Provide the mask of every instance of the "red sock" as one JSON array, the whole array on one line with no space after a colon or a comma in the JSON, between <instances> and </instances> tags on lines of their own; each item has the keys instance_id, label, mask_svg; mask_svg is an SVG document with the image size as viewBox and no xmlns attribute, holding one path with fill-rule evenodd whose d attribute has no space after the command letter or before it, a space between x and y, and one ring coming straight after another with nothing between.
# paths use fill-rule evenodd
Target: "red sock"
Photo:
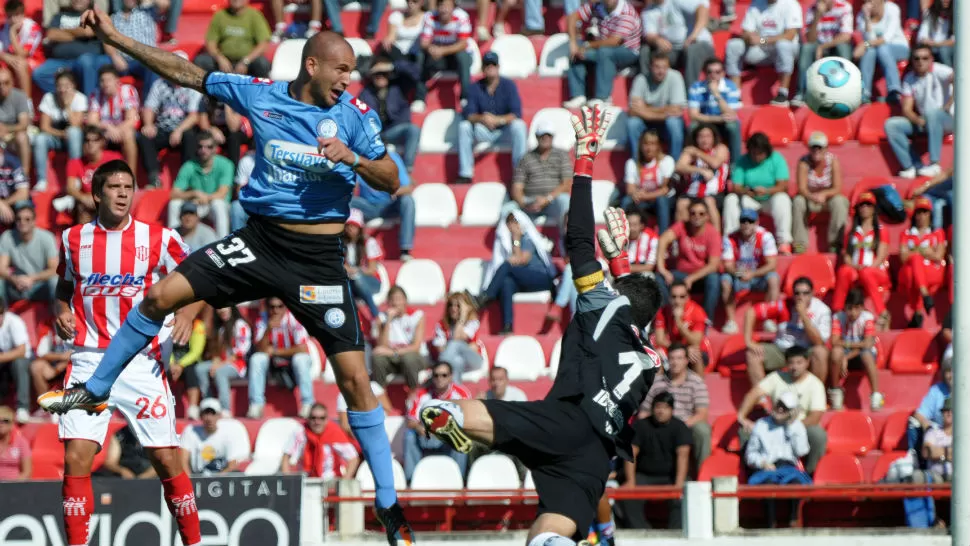
<instances>
[{"instance_id":1,"label":"red sock","mask_svg":"<svg viewBox=\"0 0 970 546\"><path fill-rule=\"evenodd\" d=\"M93 490L90 475L84 476L64 476L62 489L63 505L63 517L68 546L83 546L87 544L90 519L94 511Z\"/></svg>"},{"instance_id":2,"label":"red sock","mask_svg":"<svg viewBox=\"0 0 970 546\"><path fill-rule=\"evenodd\" d=\"M192 546L201 543L201 535L199 518L192 483L188 475L183 472L173 478L161 480L166 501L170 511L176 519L183 545Z\"/></svg>"}]
</instances>

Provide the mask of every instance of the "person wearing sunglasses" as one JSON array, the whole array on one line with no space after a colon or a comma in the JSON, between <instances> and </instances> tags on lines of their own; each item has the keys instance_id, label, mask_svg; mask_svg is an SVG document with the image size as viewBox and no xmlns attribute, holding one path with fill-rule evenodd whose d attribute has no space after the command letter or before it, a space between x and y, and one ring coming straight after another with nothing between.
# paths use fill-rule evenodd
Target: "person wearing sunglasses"
<instances>
[{"instance_id":1,"label":"person wearing sunglasses","mask_svg":"<svg viewBox=\"0 0 970 546\"><path fill-rule=\"evenodd\" d=\"M726 334L734 334L738 332L738 326L734 320L739 294L750 292L765 293L765 302L774 303L780 298L780 277L777 272L777 261L778 249L772 234L759 225L759 217L757 211L750 209L742 209L740 219L741 223L739 229L723 238L722 264L724 272L721 276L721 291L727 319L721 331ZM767 331L775 331L776 325L766 322L765 327Z\"/></svg>"},{"instance_id":2,"label":"person wearing sunglasses","mask_svg":"<svg viewBox=\"0 0 970 546\"><path fill-rule=\"evenodd\" d=\"M675 223L661 235L657 247L657 261L655 278L666 302L670 300L670 287L676 282L682 282L690 292L703 292L703 307L708 319L714 317L720 297L720 278L718 272L721 260L722 241L718 230L709 220L708 206L704 200L693 199L688 208L689 220ZM676 256L666 259L658 258L668 256L668 251L674 243L678 249Z\"/></svg>"},{"instance_id":3,"label":"person wearing sunglasses","mask_svg":"<svg viewBox=\"0 0 970 546\"><path fill-rule=\"evenodd\" d=\"M249 361L249 408L247 414L248 418L261 418L263 414L267 376L272 369L277 370L283 368L282 381L292 389L294 385L299 388L301 401L299 416L307 416L314 401L311 372L312 361L308 351L308 338L307 331L286 307L281 298L271 297L265 301L267 311L256 324L256 333L254 337L254 352Z\"/></svg>"},{"instance_id":4,"label":"person wearing sunglasses","mask_svg":"<svg viewBox=\"0 0 970 546\"><path fill-rule=\"evenodd\" d=\"M327 408L323 403L315 402L311 408L303 427L296 429L284 448L280 471L284 473L302 473L311 478L331 479L354 476L360 462L357 450L347 433L334 421L329 419Z\"/></svg>"},{"instance_id":5,"label":"person wearing sunglasses","mask_svg":"<svg viewBox=\"0 0 970 546\"><path fill-rule=\"evenodd\" d=\"M707 126L717 131L721 141L725 142L730 153L726 159L720 152L712 154L718 160L705 162L719 164L740 158L742 146L742 134L738 111L742 106L740 86L730 79L725 77L725 64L719 59L713 56L704 63L704 79L693 83L688 89L688 108L691 121L692 145L710 155L712 149L718 145L718 141L706 146L698 142L698 128ZM718 171L718 166L708 165L709 169L714 172ZM705 180L713 178L711 174Z\"/></svg>"},{"instance_id":6,"label":"person wearing sunglasses","mask_svg":"<svg viewBox=\"0 0 970 546\"><path fill-rule=\"evenodd\" d=\"M0 406L0 483L7 481L22 481L30 479L32 471L32 458L29 442L19 430L15 423L13 410L7 406Z\"/></svg>"},{"instance_id":7,"label":"person wearing sunglasses","mask_svg":"<svg viewBox=\"0 0 970 546\"><path fill-rule=\"evenodd\" d=\"M219 426L223 408L216 398L205 398L199 405L202 423L186 427L181 436L181 455L184 467L194 475L210 476L237 472L240 464L250 458L249 446L245 439L234 433L235 429L228 426Z\"/></svg>"},{"instance_id":8,"label":"person wearing sunglasses","mask_svg":"<svg viewBox=\"0 0 970 546\"><path fill-rule=\"evenodd\" d=\"M440 362L432 368L432 377L427 385L418 389L407 401L406 407L407 427L404 440L404 471L409 482L420 459L428 455L441 454L450 456L457 463L463 477L467 468L468 454L459 451L432 435L428 435L418 414L421 407L431 400L472 400L471 391L461 385L455 385L453 378L453 371L451 365L445 362Z\"/></svg>"},{"instance_id":9,"label":"person wearing sunglasses","mask_svg":"<svg viewBox=\"0 0 970 546\"><path fill-rule=\"evenodd\" d=\"M900 235L900 260L903 265L899 272L899 290L906 295L908 307L914 311L908 328L922 328L925 313L934 308L934 296L943 285L947 251L947 239L943 229L934 229L931 223L932 203L927 197L920 197L914 200L914 209L911 227Z\"/></svg>"},{"instance_id":10,"label":"person wearing sunglasses","mask_svg":"<svg viewBox=\"0 0 970 546\"><path fill-rule=\"evenodd\" d=\"M867 191L860 194L857 198L851 227L846 234L842 255L842 265L837 269L835 286L832 302L832 309L837 312L842 310L849 289L857 285L861 286L867 297L872 303L873 309L877 316L877 331L884 331L889 329L891 317L886 305L886 294L891 286L888 267L889 247L888 236L881 224L876 209L876 198L872 192Z\"/></svg>"},{"instance_id":11,"label":"person wearing sunglasses","mask_svg":"<svg viewBox=\"0 0 970 546\"><path fill-rule=\"evenodd\" d=\"M919 176L933 177L942 171L940 164L944 134L954 132L954 96L953 92L954 70L950 66L934 61L932 49L926 45L919 45L912 50L908 72L902 80L902 115L888 118L883 126L891 148L900 166L899 177L913 179ZM922 151L914 146L911 137L922 134L926 137L930 163L924 166L921 159Z\"/></svg>"},{"instance_id":12,"label":"person wearing sunglasses","mask_svg":"<svg viewBox=\"0 0 970 546\"><path fill-rule=\"evenodd\" d=\"M186 161L180 169L173 186L168 206L168 225L173 228L178 228L183 203L194 203L197 207L198 216L209 219L213 222L217 237L224 237L229 233L230 225L229 213L235 172L235 167L229 159L217 153L217 144L211 133L203 131L198 134L197 158Z\"/></svg>"},{"instance_id":13,"label":"person wearing sunglasses","mask_svg":"<svg viewBox=\"0 0 970 546\"><path fill-rule=\"evenodd\" d=\"M808 140L809 152L799 160L796 173L798 192L792 203L792 226L793 252L797 254L805 253L809 246L808 222L810 215L824 211L829 212L829 217L826 241L830 252L836 252L841 245L841 239L848 215L849 207L848 198L842 193L843 183L842 169L840 159L833 153L828 150L828 138L823 132L817 131L811 134Z\"/></svg>"},{"instance_id":14,"label":"person wearing sunglasses","mask_svg":"<svg viewBox=\"0 0 970 546\"><path fill-rule=\"evenodd\" d=\"M92 181L94 173L98 167L110 161L123 159L119 152L106 149L106 140L100 128L92 125L84 125L83 134L82 154L80 158L69 160L67 166L66 194L53 200L52 205L59 212L73 211L76 223L82 224L90 222L94 217L96 207L92 194Z\"/></svg>"},{"instance_id":15,"label":"person wearing sunglasses","mask_svg":"<svg viewBox=\"0 0 970 546\"><path fill-rule=\"evenodd\" d=\"M36 212L32 203L28 200L14 204L14 229L5 231L0 237L0 293L11 302L22 300L43 301L49 302L54 299L59 258L55 237L51 232L36 226Z\"/></svg>"}]
</instances>

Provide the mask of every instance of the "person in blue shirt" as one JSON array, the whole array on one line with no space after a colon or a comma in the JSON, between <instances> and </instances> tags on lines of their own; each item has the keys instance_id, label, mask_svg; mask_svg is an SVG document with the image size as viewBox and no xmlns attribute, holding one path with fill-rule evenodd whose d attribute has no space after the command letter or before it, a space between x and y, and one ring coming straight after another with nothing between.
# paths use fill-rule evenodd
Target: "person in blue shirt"
<instances>
[{"instance_id":1,"label":"person in blue shirt","mask_svg":"<svg viewBox=\"0 0 970 546\"><path fill-rule=\"evenodd\" d=\"M415 206L412 194L414 188L405 166L404 160L396 152L390 151L387 155L398 165L399 181L400 187L393 195L374 189L362 178L358 178L360 193L351 200L351 207L361 210L367 223L376 218L390 219L395 218L400 218L399 235L400 258L403 262L411 259L410 251L413 247L415 228Z\"/></svg>"},{"instance_id":2,"label":"person in blue shirt","mask_svg":"<svg viewBox=\"0 0 970 546\"><path fill-rule=\"evenodd\" d=\"M724 63L714 57L705 62L703 68L705 79L693 83L688 90L688 108L691 121L691 132L699 123L708 123L714 126L728 145L733 162L741 157L741 126L737 112L742 106L740 90L733 81L725 77Z\"/></svg>"},{"instance_id":3,"label":"person in blue shirt","mask_svg":"<svg viewBox=\"0 0 970 546\"><path fill-rule=\"evenodd\" d=\"M512 80L499 76L498 55L494 52L488 52L483 56L482 67L484 77L470 86L466 105L462 110L463 119L458 125L458 152L459 162L458 183L471 183L474 176L474 152L473 147L476 142L485 142L492 144L501 141L511 144L513 169L527 152L527 127L522 118L521 99L516 85Z\"/></svg>"},{"instance_id":4,"label":"person in blue shirt","mask_svg":"<svg viewBox=\"0 0 970 546\"><path fill-rule=\"evenodd\" d=\"M908 447L920 453L924 434L930 428L943 426L942 412L944 403L952 394L954 376L952 368L952 361L945 360L941 363L940 370L941 380L931 386L918 407L909 421L907 432Z\"/></svg>"},{"instance_id":5,"label":"person in blue shirt","mask_svg":"<svg viewBox=\"0 0 970 546\"><path fill-rule=\"evenodd\" d=\"M106 44L119 49L173 83L203 92L250 119L253 126L255 161L249 183L240 190L240 202L250 218L245 227L188 255L172 250L177 268L145 291L141 303L130 311L106 350L98 367L88 382L42 395L38 400L42 407L57 414L78 408L95 414L106 410L109 391L127 363L158 335L171 312L175 314L171 336L175 343L187 343L193 320L206 302L218 308L265 297L279 297L313 338L317 338L333 365L339 387L348 402L348 421L372 470L376 486L376 513L386 528L390 545L413 545L413 535L397 500L390 447L384 427L384 412L371 390L363 349L364 338L343 260L342 232L358 175L375 189L392 193L399 188L397 164L388 156L380 136L380 120L369 106L345 92L357 63L350 44L334 32L321 32L305 43L299 74L294 82L277 82L245 75L209 72L174 54L136 42L117 31L104 11L88 10L81 19ZM58 319L63 334L73 333L72 314L68 306ZM116 175L109 169L93 174L95 188ZM69 302L70 294L58 286L58 298ZM174 241L167 248L182 248Z\"/></svg>"},{"instance_id":6,"label":"person in blue shirt","mask_svg":"<svg viewBox=\"0 0 970 546\"><path fill-rule=\"evenodd\" d=\"M407 89L414 86L413 77L409 77L409 73L415 70L407 61L392 63L388 57L379 57L374 60L369 72L369 79L359 98L376 111L382 123L382 137L385 142L402 146L404 161L408 173L412 172L417 154L420 137L420 128L412 122L411 116L410 103L407 97Z\"/></svg>"}]
</instances>

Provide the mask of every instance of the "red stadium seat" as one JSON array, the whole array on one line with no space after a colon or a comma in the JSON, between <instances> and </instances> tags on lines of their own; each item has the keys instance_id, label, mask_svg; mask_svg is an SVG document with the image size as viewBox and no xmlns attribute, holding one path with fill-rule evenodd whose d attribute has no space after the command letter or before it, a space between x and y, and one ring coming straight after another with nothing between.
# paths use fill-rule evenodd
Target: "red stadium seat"
<instances>
[{"instance_id":1,"label":"red stadium seat","mask_svg":"<svg viewBox=\"0 0 970 546\"><path fill-rule=\"evenodd\" d=\"M752 116L747 132L747 136L757 132L762 132L767 135L774 146L784 146L797 139L798 132L794 115L790 109L772 106L765 106L758 109Z\"/></svg>"},{"instance_id":2,"label":"red stadium seat","mask_svg":"<svg viewBox=\"0 0 970 546\"><path fill-rule=\"evenodd\" d=\"M912 415L912 411L898 411L890 415L885 422L883 426L879 442L878 448L883 451L904 450L908 448L906 435L907 431L909 417Z\"/></svg>"},{"instance_id":3,"label":"red stadium seat","mask_svg":"<svg viewBox=\"0 0 970 546\"><path fill-rule=\"evenodd\" d=\"M835 286L835 274L833 260L829 255L821 254L801 254L794 258L788 268L784 284L784 293L791 298L793 294L793 284L796 279L804 276L812 280L817 297L823 298L825 294Z\"/></svg>"},{"instance_id":4,"label":"red stadium seat","mask_svg":"<svg viewBox=\"0 0 970 546\"><path fill-rule=\"evenodd\" d=\"M712 428L712 447L716 450L721 450L731 452L740 452L741 446L738 431L737 415L733 413L721 415L714 421Z\"/></svg>"},{"instance_id":5,"label":"red stadium seat","mask_svg":"<svg viewBox=\"0 0 970 546\"><path fill-rule=\"evenodd\" d=\"M891 115L890 107L884 103L874 103L863 107L864 109L860 116L860 121L858 131L856 137L860 144L871 145L877 145L886 138L884 127L885 122Z\"/></svg>"},{"instance_id":6,"label":"red stadium seat","mask_svg":"<svg viewBox=\"0 0 970 546\"><path fill-rule=\"evenodd\" d=\"M133 216L138 220L148 223L158 223L167 224L167 209L169 200L170 190L162 189L147 189L136 193L136 201L133 207Z\"/></svg>"},{"instance_id":7,"label":"red stadium seat","mask_svg":"<svg viewBox=\"0 0 970 546\"><path fill-rule=\"evenodd\" d=\"M859 455L863 455L876 446L876 436L872 421L868 415L858 411L845 411L834 414L826 427L828 438L828 452L850 453Z\"/></svg>"},{"instance_id":8,"label":"red stadium seat","mask_svg":"<svg viewBox=\"0 0 970 546\"><path fill-rule=\"evenodd\" d=\"M865 480L861 465L855 456L847 453L826 453L819 462L814 477L814 484L819 485L847 485L863 483Z\"/></svg>"},{"instance_id":9,"label":"red stadium seat","mask_svg":"<svg viewBox=\"0 0 970 546\"><path fill-rule=\"evenodd\" d=\"M907 451L892 451L880 455L872 469L869 478L869 483L877 483L884 478L893 462L907 455Z\"/></svg>"},{"instance_id":10,"label":"red stadium seat","mask_svg":"<svg viewBox=\"0 0 970 546\"><path fill-rule=\"evenodd\" d=\"M804 124L802 127L800 140L807 144L810 136L813 132L819 131L823 133L827 136L830 146L835 145L840 145L852 139L854 132L854 128L851 116L840 119L827 119L817 115L810 111L805 117Z\"/></svg>"},{"instance_id":11,"label":"red stadium seat","mask_svg":"<svg viewBox=\"0 0 970 546\"><path fill-rule=\"evenodd\" d=\"M711 454L704 462L700 469L698 476L698 481L711 481L712 478L726 476L739 476L739 481L742 476L742 463L741 458L738 454L723 452L716 452Z\"/></svg>"},{"instance_id":12,"label":"red stadium seat","mask_svg":"<svg viewBox=\"0 0 970 546\"><path fill-rule=\"evenodd\" d=\"M746 346L743 334L736 334L724 341L718 361L718 369L723 376L730 376L732 371L742 371L746 369Z\"/></svg>"},{"instance_id":13,"label":"red stadium seat","mask_svg":"<svg viewBox=\"0 0 970 546\"><path fill-rule=\"evenodd\" d=\"M939 359L938 345L935 341L935 332L919 329L907 329L897 337L889 356L889 365L891 372L904 374L911 373L922 374L931 374L936 371Z\"/></svg>"}]
</instances>

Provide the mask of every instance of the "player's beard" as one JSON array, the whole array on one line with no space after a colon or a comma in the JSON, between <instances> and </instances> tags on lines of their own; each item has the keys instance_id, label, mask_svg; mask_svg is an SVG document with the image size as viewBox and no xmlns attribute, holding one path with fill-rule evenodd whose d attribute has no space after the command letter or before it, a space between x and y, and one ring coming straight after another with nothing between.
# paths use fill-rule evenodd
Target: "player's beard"
<instances>
[{"instance_id":1,"label":"player's beard","mask_svg":"<svg viewBox=\"0 0 970 546\"><path fill-rule=\"evenodd\" d=\"M312 79L309 83L310 94L315 104L325 107L332 107L335 103L331 94L331 88L325 86L321 83Z\"/></svg>"}]
</instances>

